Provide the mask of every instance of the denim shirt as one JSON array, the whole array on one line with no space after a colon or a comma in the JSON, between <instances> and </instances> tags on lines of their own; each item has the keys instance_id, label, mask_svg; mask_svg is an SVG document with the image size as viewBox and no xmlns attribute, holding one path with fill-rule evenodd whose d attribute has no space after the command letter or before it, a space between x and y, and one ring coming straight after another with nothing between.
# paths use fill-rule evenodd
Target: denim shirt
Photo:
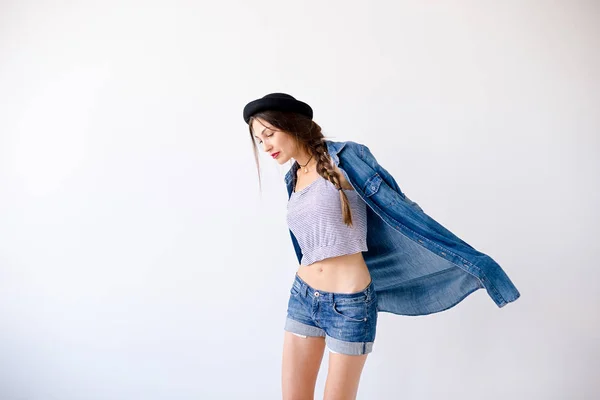
<instances>
[{"instance_id":1,"label":"denim shirt","mask_svg":"<svg viewBox=\"0 0 600 400\"><path fill-rule=\"evenodd\" d=\"M477 289L484 288L497 306L501 307L519 298L520 293L496 261L475 249L425 213L420 206L405 195L389 172L380 165L367 146L352 141L338 142L326 140L328 153L356 192L367 204L367 251L362 253L376 290L378 298L378 310L401 315L426 315L451 308ZM290 199L299 163L295 162L284 177ZM291 238L299 263L302 258L301 248L290 229Z\"/></svg>"}]
</instances>

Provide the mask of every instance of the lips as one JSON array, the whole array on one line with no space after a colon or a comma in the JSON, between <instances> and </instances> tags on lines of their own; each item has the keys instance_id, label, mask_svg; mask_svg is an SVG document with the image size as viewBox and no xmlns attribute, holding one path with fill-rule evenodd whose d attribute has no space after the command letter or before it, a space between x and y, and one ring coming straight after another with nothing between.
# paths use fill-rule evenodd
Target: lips
<instances>
[{"instance_id":1,"label":"lips","mask_svg":"<svg viewBox=\"0 0 600 400\"><path fill-rule=\"evenodd\" d=\"M280 153L281 152L277 152L273 154L272 155L273 158L277 158L277 157Z\"/></svg>"}]
</instances>

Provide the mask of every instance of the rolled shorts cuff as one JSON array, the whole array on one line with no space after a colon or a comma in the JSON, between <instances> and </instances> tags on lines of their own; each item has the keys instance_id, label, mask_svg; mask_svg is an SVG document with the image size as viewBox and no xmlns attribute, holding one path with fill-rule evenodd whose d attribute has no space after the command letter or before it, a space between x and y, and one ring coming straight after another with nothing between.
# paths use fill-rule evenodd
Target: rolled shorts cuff
<instances>
[{"instance_id":1,"label":"rolled shorts cuff","mask_svg":"<svg viewBox=\"0 0 600 400\"><path fill-rule=\"evenodd\" d=\"M326 346L331 352L348 355L361 355L370 353L373 349L373 342L349 342L336 339L326 334L323 329L303 323L287 317L284 328L285 330L297 335L315 337L325 337Z\"/></svg>"},{"instance_id":2,"label":"rolled shorts cuff","mask_svg":"<svg viewBox=\"0 0 600 400\"><path fill-rule=\"evenodd\" d=\"M326 344L330 351L347 355L362 355L367 354L372 352L373 348L373 342L352 342L342 341L326 335L325 340Z\"/></svg>"},{"instance_id":3,"label":"rolled shorts cuff","mask_svg":"<svg viewBox=\"0 0 600 400\"><path fill-rule=\"evenodd\" d=\"M287 317L284 328L285 330L299 335L315 337L324 337L327 335L323 329L303 323Z\"/></svg>"}]
</instances>

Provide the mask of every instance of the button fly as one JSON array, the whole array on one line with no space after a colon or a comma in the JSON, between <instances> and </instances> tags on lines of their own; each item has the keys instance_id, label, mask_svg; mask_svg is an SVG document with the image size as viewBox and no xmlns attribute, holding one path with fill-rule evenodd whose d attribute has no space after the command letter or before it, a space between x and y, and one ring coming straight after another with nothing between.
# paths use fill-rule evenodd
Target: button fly
<instances>
[{"instance_id":1,"label":"button fly","mask_svg":"<svg viewBox=\"0 0 600 400\"><path fill-rule=\"evenodd\" d=\"M317 298L320 294L319 292L315 292L314 294Z\"/></svg>"}]
</instances>

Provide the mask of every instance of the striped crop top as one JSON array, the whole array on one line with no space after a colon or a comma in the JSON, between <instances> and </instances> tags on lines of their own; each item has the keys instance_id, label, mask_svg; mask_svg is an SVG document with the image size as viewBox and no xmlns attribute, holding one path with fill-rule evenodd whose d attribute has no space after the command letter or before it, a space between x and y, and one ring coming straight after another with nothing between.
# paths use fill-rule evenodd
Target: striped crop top
<instances>
[{"instance_id":1,"label":"striped crop top","mask_svg":"<svg viewBox=\"0 0 600 400\"><path fill-rule=\"evenodd\" d=\"M352 216L352 226L348 226L344 223L342 215L342 206L337 188L328 180L320 176L316 180L297 192L292 192L287 205L287 221L289 228L295 236L302 251L301 265L308 265L327 258L367 251L366 237L367 231L366 217L367 213L366 204L354 190L343 189L348 199Z\"/></svg>"}]
</instances>

